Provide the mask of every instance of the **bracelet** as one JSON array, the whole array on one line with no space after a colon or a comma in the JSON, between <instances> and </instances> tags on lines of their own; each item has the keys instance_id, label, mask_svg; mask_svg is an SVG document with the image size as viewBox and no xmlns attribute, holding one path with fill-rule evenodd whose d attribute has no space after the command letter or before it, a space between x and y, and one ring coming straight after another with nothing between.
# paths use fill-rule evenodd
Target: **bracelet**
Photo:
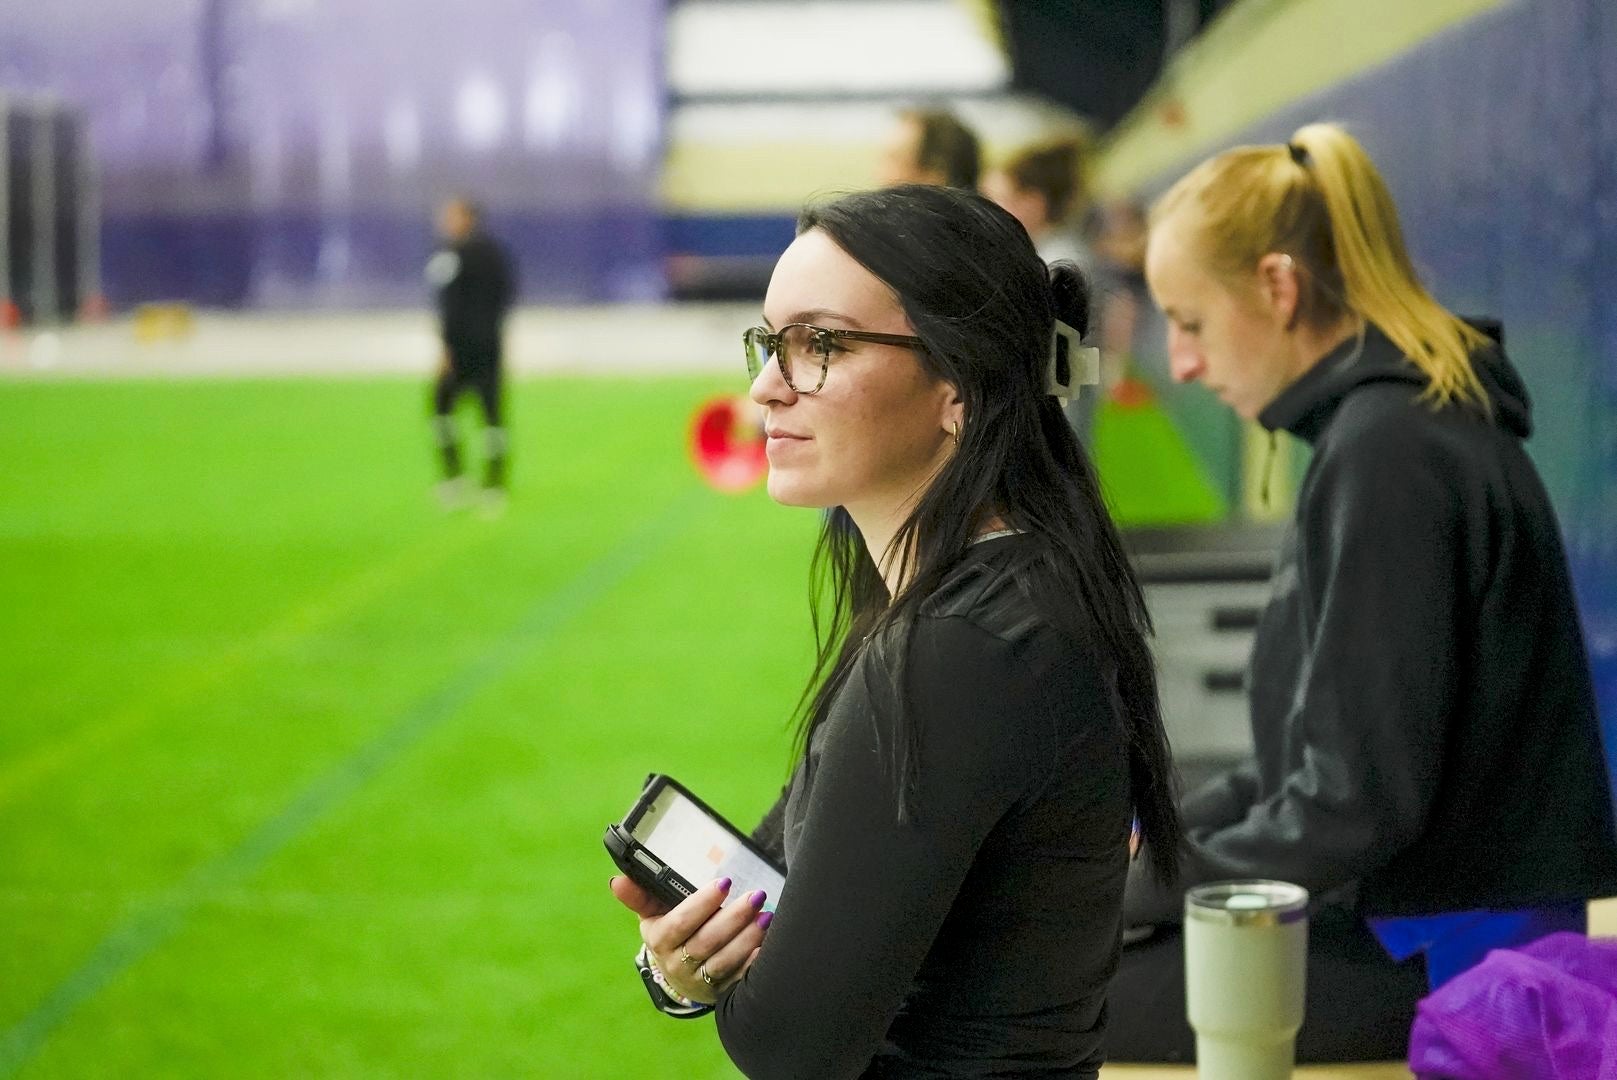
<instances>
[{"instance_id":1,"label":"bracelet","mask_svg":"<svg viewBox=\"0 0 1617 1080\"><path fill-rule=\"evenodd\" d=\"M693 1019L705 1016L714 1011L714 1005L692 1000L680 994L669 984L646 946L642 945L635 958L636 969L655 1008L664 1014L676 1019Z\"/></svg>"},{"instance_id":2,"label":"bracelet","mask_svg":"<svg viewBox=\"0 0 1617 1080\"><path fill-rule=\"evenodd\" d=\"M667 979L647 946L642 945L639 960L649 973L653 981L672 1001L683 1007L695 1007L708 1004L690 999L676 990Z\"/></svg>"}]
</instances>

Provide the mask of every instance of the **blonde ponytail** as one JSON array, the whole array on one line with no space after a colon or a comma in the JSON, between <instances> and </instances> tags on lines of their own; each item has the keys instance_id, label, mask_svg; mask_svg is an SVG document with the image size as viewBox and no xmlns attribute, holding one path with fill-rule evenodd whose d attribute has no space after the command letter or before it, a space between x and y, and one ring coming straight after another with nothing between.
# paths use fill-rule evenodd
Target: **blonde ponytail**
<instances>
[{"instance_id":1,"label":"blonde ponytail","mask_svg":"<svg viewBox=\"0 0 1617 1080\"><path fill-rule=\"evenodd\" d=\"M1490 401L1472 365L1469 354L1488 343L1486 337L1443 308L1419 282L1405 246L1395 204L1383 180L1361 145L1338 125L1320 123L1299 128L1289 143L1303 152L1302 166L1309 172L1323 200L1347 307L1379 327L1398 348L1428 376L1429 384L1423 396L1438 405L1465 400L1489 409Z\"/></svg>"},{"instance_id":2,"label":"blonde ponytail","mask_svg":"<svg viewBox=\"0 0 1617 1080\"><path fill-rule=\"evenodd\" d=\"M1205 162L1175 184L1152 209L1152 225L1171 217L1188 225L1193 248L1215 274L1237 281L1270 252L1290 253L1305 269L1300 288L1298 317L1323 326L1346 314L1375 324L1429 379L1422 396L1435 406L1467 401L1491 413L1491 403L1469 357L1489 340L1440 305L1419 282L1405 247L1395 204L1378 171L1360 144L1339 125L1320 122L1300 128L1286 145L1237 147Z\"/></svg>"}]
</instances>

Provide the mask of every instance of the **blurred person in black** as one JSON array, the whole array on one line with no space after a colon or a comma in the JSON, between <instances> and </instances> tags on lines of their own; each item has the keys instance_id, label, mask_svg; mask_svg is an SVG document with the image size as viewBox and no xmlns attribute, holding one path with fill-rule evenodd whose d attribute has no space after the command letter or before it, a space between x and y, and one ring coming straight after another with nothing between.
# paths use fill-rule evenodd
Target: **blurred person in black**
<instances>
[{"instance_id":1,"label":"blurred person in black","mask_svg":"<svg viewBox=\"0 0 1617 1080\"><path fill-rule=\"evenodd\" d=\"M441 501L451 509L464 502L466 494L462 458L453 413L457 400L466 390L476 394L485 418L486 460L483 488L485 507L496 512L504 506L508 437L501 410L502 325L514 297L514 278L507 254L483 227L481 210L474 201L460 195L447 201L441 209L438 224L444 243L427 264L427 279L437 289L443 351L432 399L435 431L445 475L438 488Z\"/></svg>"},{"instance_id":2,"label":"blurred person in black","mask_svg":"<svg viewBox=\"0 0 1617 1080\"><path fill-rule=\"evenodd\" d=\"M884 149L878 171L878 181L883 187L914 183L976 190L981 167L981 153L978 139L974 132L947 110L913 108L900 111L897 124Z\"/></svg>"}]
</instances>

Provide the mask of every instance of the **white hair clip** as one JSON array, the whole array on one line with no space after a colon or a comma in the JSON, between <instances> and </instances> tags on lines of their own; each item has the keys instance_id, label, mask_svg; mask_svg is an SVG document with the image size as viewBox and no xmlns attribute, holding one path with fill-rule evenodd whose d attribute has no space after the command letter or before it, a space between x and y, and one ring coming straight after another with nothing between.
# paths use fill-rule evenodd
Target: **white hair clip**
<instances>
[{"instance_id":1,"label":"white hair clip","mask_svg":"<svg viewBox=\"0 0 1617 1080\"><path fill-rule=\"evenodd\" d=\"M1100 378L1100 356L1098 348L1081 346L1081 336L1073 327L1058 319L1053 326L1047 371L1046 392L1059 400L1064 407L1075 394L1075 387L1082 385L1098 385Z\"/></svg>"}]
</instances>

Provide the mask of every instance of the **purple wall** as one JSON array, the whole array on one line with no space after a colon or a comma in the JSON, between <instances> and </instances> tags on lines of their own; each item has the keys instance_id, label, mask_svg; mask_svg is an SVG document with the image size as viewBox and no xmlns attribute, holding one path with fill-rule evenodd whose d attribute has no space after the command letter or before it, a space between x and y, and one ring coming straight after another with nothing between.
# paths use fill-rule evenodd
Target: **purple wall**
<instances>
[{"instance_id":1,"label":"purple wall","mask_svg":"<svg viewBox=\"0 0 1617 1080\"><path fill-rule=\"evenodd\" d=\"M464 189L486 203L491 227L517 254L528 299L577 300L653 297L663 290L656 190L663 127L662 0L489 0L457 7L423 0L145 0L140 5L78 0L35 5L9 0L0 28L0 89L54 95L86 109L103 188L103 287L114 304L161 298L272 306L419 303L434 203Z\"/></svg>"}]
</instances>

